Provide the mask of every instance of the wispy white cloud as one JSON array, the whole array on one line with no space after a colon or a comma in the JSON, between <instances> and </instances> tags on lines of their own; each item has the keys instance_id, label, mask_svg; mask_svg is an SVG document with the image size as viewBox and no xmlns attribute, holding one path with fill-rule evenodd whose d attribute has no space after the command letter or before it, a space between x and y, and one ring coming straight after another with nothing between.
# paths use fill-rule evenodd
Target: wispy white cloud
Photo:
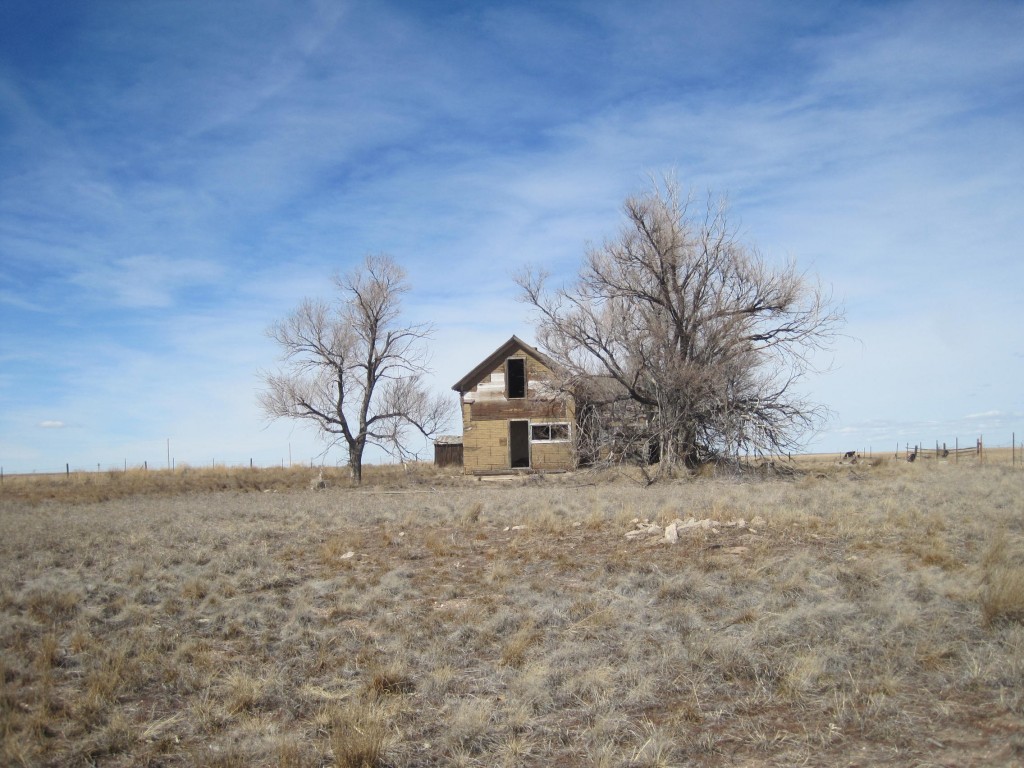
<instances>
[{"instance_id":1,"label":"wispy white cloud","mask_svg":"<svg viewBox=\"0 0 1024 768\"><path fill-rule=\"evenodd\" d=\"M530 336L529 315L516 300L510 273L529 261L566 278L587 244L615 232L621 199L644 183L644 173L673 169L697 191L729 192L742 233L774 257L793 257L823 277L848 304L850 339L836 347L836 371L807 384L839 416L817 442L835 446L856 435L932 440L925 432L1011 428L1024 409L1014 386L1024 366L1024 344L1012 320L1021 314L1024 147L1024 50L1015 42L1024 11L1018 2L987 3L984 12L960 3L710 3L435 5L427 9L395 3L265 2L182 8L161 3L83 6L55 27L41 17L21 25L22 38L46 34L45 58L17 41L0 47L0 95L7 119L0 128L0 322L19 331L0 340L0 453L35 465L49 454L95 464L105 452L157 457L169 436L179 460L203 461L229 454L277 462L290 442L296 454L311 454L316 440L288 424L265 426L253 400L260 369L273 366L276 352L262 331L306 295L330 295L330 273L350 268L368 251L389 251L410 270L409 316L435 322L434 362L441 391L512 333ZM39 430L55 413L74 428Z\"/></svg>"},{"instance_id":2,"label":"wispy white cloud","mask_svg":"<svg viewBox=\"0 0 1024 768\"><path fill-rule=\"evenodd\" d=\"M217 283L225 274L224 266L215 262L192 259L173 259L154 254L145 254L119 258L108 264L101 264L87 270L83 267L71 280L105 300L124 307L135 308L167 307L173 305L177 293L184 290Z\"/></svg>"},{"instance_id":3,"label":"wispy white cloud","mask_svg":"<svg viewBox=\"0 0 1024 768\"><path fill-rule=\"evenodd\" d=\"M970 414L964 417L965 420L982 419L997 418L1004 415L1001 411L995 410L986 411L978 413Z\"/></svg>"}]
</instances>

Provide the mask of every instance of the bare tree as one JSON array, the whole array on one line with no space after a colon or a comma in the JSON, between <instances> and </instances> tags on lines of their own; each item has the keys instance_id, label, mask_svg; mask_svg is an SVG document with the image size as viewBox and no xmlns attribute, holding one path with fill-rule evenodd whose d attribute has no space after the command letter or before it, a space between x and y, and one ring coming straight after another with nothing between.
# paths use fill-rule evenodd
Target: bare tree
<instances>
[{"instance_id":1,"label":"bare tree","mask_svg":"<svg viewBox=\"0 0 1024 768\"><path fill-rule=\"evenodd\" d=\"M417 432L430 439L450 422L455 406L449 397L431 395L423 382L427 364L426 342L434 332L430 324L403 324L400 320L402 295L409 290L405 272L387 255L368 255L358 270L333 278L341 296L334 305L306 298L290 316L272 326L267 334L281 345L283 370L265 375L266 389L259 394L260 406L271 419L286 417L313 422L330 447L338 443L346 448L353 480L361 482L364 450L369 445L377 445L402 462L417 456L410 447L411 436Z\"/></svg>"},{"instance_id":2,"label":"bare tree","mask_svg":"<svg viewBox=\"0 0 1024 768\"><path fill-rule=\"evenodd\" d=\"M561 365L562 385L576 394L587 423L579 433L595 443L584 448L609 460L634 459L657 465L658 474L747 450L762 454L790 451L828 412L798 395L796 384L812 370L812 353L829 346L844 317L818 282L812 282L791 263L773 269L756 249L739 242L728 222L725 202L709 200L704 206L682 196L676 180L668 178L624 202L625 223L617 236L588 251L575 282L557 289L548 289L546 273L527 270L517 276L522 299L536 310L539 346Z\"/></svg>"}]
</instances>

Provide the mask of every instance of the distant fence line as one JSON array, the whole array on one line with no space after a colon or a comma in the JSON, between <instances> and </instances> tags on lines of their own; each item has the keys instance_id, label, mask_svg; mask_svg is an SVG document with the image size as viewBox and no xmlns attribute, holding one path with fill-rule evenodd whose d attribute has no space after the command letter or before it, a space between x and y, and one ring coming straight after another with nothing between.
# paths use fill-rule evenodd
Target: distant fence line
<instances>
[{"instance_id":1,"label":"distant fence line","mask_svg":"<svg viewBox=\"0 0 1024 768\"><path fill-rule=\"evenodd\" d=\"M29 476L62 476L69 477L74 474L126 473L130 471L151 471L160 472L169 471L173 472L197 469L251 469L290 468L306 468L306 462L294 462L283 459L272 464L256 464L251 457L247 464L241 462L236 464L212 459L209 464L200 464L178 463L172 458L167 467L155 466L150 469L148 459L139 464L129 464L126 459L119 465L108 465L104 467L101 462L97 462L95 470L91 468L77 467L73 471L67 462L63 468L13 472L6 472L4 467L0 465L0 485L6 477ZM317 465L315 459L310 459L308 466L314 469Z\"/></svg>"},{"instance_id":2,"label":"distant fence line","mask_svg":"<svg viewBox=\"0 0 1024 768\"><path fill-rule=\"evenodd\" d=\"M986 461L986 448L983 436L979 436L973 445L960 446L959 438L955 438L953 448L936 440L934 448L919 443L912 447L906 442L902 450L897 442L894 458L900 458L901 453L909 461L920 459L952 458L956 462L962 457L975 456L980 464ZM93 473L92 469L77 468L71 471L69 462L63 469L35 470L28 472L5 473L4 467L0 465L0 485L4 483L5 476L46 475L62 475L69 476L73 473ZM136 470L149 471L148 460L129 466L126 458L121 465L109 465L104 469L101 462L96 463L96 473ZM1018 459L1024 468L1024 440L1018 445L1015 431L1011 439L1011 466L1016 466ZM290 454L287 462L282 458L280 462L269 465L256 465L251 457L248 461L248 469L261 469L273 467L306 467L305 462L293 463ZM154 471L198 469L208 465L178 464L174 457L169 457L167 469L154 467ZM208 466L215 469L219 466L228 469L247 468L245 463L231 464L213 459ZM840 455L841 460L845 456L856 455L855 450ZM315 460L310 458L309 467L316 468ZM873 453L869 449L861 454L870 457ZM990 448L1006 449L997 445Z\"/></svg>"}]
</instances>

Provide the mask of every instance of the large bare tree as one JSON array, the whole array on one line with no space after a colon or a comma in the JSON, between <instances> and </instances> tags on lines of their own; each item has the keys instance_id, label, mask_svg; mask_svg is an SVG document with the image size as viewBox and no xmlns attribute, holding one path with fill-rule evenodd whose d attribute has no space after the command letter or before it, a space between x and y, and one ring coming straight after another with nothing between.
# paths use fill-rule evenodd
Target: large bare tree
<instances>
[{"instance_id":1,"label":"large bare tree","mask_svg":"<svg viewBox=\"0 0 1024 768\"><path fill-rule=\"evenodd\" d=\"M306 298L288 318L274 324L267 332L281 347L283 369L264 375L266 389L259 393L260 406L271 419L286 417L312 422L331 446L338 444L347 449L348 463L354 480L361 483L364 449L369 445L376 445L401 461L417 457L410 444L416 432L430 439L448 424L455 410L451 398L431 395L425 384L427 356L426 343L434 331L430 324L408 324L401 322L401 298L409 289L404 270L387 255L368 255L358 269L333 279L340 295L334 304Z\"/></svg>"},{"instance_id":2,"label":"large bare tree","mask_svg":"<svg viewBox=\"0 0 1024 768\"><path fill-rule=\"evenodd\" d=\"M726 203L709 199L705 204L682 194L674 178L667 178L624 202L625 221L617 236L589 249L575 281L550 289L546 273L527 270L517 276L522 299L536 309L539 346L560 364L564 387L573 391L581 405L581 438L595 442L584 452L607 459L636 459L656 466L658 474L747 451L766 454L791 451L803 436L818 425L828 411L798 394L797 383L813 370L813 352L829 346L844 317L825 290L790 263L773 268L756 249L740 242L728 221Z\"/></svg>"}]
</instances>

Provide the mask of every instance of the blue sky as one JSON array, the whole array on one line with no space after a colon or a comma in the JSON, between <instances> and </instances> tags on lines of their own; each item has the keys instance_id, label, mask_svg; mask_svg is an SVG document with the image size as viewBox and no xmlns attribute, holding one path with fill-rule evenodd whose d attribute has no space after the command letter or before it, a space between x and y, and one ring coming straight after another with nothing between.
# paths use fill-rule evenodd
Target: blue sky
<instances>
[{"instance_id":1,"label":"blue sky","mask_svg":"<svg viewBox=\"0 0 1024 768\"><path fill-rule=\"evenodd\" d=\"M0 459L6 473L166 463L168 441L175 464L307 462L321 452L312 430L298 425L266 422L255 403L260 371L275 367L277 351L263 331L307 296L330 296L332 273L350 269L368 252L390 252L409 272L408 318L434 322L434 386L442 392L512 334L532 338L529 311L516 300L511 273L528 262L569 277L587 246L617 231L622 198L643 188L649 175L673 171L685 187L729 195L735 224L772 260L794 259L831 286L847 310L847 335L835 347L832 372L809 381L808 390L836 414L808 449L892 451L899 442L1024 438L1024 265L1024 5L1020 2L337 2L300 0L8 2L0 8Z\"/></svg>"}]
</instances>

